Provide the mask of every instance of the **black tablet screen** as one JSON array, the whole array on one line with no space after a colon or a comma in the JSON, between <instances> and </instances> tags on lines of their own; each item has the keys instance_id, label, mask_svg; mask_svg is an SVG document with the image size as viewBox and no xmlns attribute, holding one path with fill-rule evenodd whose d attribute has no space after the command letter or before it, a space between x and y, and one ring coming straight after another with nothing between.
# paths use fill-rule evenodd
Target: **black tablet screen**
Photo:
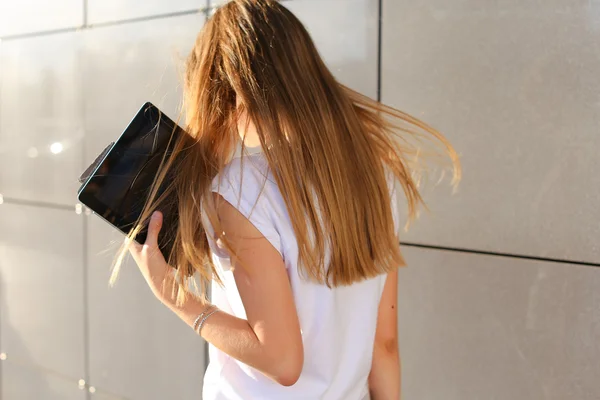
<instances>
[{"instance_id":1,"label":"black tablet screen","mask_svg":"<svg viewBox=\"0 0 600 400\"><path fill-rule=\"evenodd\" d=\"M125 131L108 152L103 160L97 161L100 163L80 192L80 201L110 223L125 233L129 232L137 221L142 211L164 156L168 153L183 130L151 104L146 104L134 118ZM171 250L173 237L177 227L177 212L176 201L172 198L165 202L161 210L164 215L164 221L159 240L160 246L167 258ZM145 241L146 231L144 230L135 239L141 243ZM165 179L167 184L171 179ZM160 194L163 188L159 188Z\"/></svg>"}]
</instances>

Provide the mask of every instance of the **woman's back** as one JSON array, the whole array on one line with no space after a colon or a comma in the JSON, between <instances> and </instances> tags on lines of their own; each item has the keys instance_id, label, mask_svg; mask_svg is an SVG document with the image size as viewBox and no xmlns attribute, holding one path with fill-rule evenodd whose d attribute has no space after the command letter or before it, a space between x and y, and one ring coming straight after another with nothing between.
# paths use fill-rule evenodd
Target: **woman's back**
<instances>
[{"instance_id":1,"label":"woman's back","mask_svg":"<svg viewBox=\"0 0 600 400\"><path fill-rule=\"evenodd\" d=\"M298 267L298 247L281 192L269 173L268 164L260 152L252 149L242 159L237 155L213 182L213 191L218 193L244 215L278 251L284 260L292 290L301 330L304 349L304 364L300 378L292 387L282 386L262 374L211 346L210 351L211 363L205 375L203 399L305 399L360 400L368 396L368 377L370 373L379 303L384 286L386 274L347 286L332 288L311 281L303 277ZM212 287L212 301L219 309L246 320L246 314L230 266L227 252L218 246L213 236L210 240L214 263L220 268L223 287L215 283ZM394 213L397 228L398 215Z\"/></svg>"},{"instance_id":2,"label":"woman's back","mask_svg":"<svg viewBox=\"0 0 600 400\"><path fill-rule=\"evenodd\" d=\"M411 116L386 106L338 83L321 58L307 30L295 16L276 0L233 0L218 8L205 24L188 59L184 86L186 133L175 144L154 187L160 187L171 168L176 168L168 188L176 197L152 195L130 240L150 221L147 243L134 256L158 297L211 345L211 363L205 378L204 399L301 399L360 400L370 394L374 400L400 397L400 367L397 343L397 268L405 264L399 246L398 212L392 183L398 183L406 199L409 219L414 216L422 201L418 185L422 157L447 152L454 167L454 182L461 176L455 150L437 131ZM169 261L155 250L162 217L149 217L167 198L177 198L180 219ZM231 160L231 154L240 142L247 144L249 130L255 132L250 141L261 153ZM205 299L203 289L212 282L212 305ZM190 296L191 278L199 280L198 291ZM429 139L435 145L431 152L424 148Z\"/></svg>"}]
</instances>

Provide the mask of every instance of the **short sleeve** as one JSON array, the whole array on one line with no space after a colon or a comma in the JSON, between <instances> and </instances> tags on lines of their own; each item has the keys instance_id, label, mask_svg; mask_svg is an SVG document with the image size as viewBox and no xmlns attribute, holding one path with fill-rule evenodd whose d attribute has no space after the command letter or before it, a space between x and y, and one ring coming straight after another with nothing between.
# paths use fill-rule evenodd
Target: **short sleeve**
<instances>
[{"instance_id":1,"label":"short sleeve","mask_svg":"<svg viewBox=\"0 0 600 400\"><path fill-rule=\"evenodd\" d=\"M276 186L268 174L268 163L255 156L249 156L242 159L235 159L212 181L212 191L219 194L245 217L273 246L282 255L281 240L280 235L276 227L272 203L274 201L273 196L276 192Z\"/></svg>"}]
</instances>

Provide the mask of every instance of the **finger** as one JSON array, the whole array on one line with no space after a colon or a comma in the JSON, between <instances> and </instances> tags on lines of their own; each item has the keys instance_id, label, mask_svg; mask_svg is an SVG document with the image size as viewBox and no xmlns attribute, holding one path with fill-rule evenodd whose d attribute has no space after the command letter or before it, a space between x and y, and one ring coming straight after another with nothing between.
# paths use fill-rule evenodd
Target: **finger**
<instances>
[{"instance_id":1,"label":"finger","mask_svg":"<svg viewBox=\"0 0 600 400\"><path fill-rule=\"evenodd\" d=\"M162 226L163 218L161 211L155 211L152 215L149 223L148 232L146 240L145 245L151 248L158 247L158 236Z\"/></svg>"}]
</instances>

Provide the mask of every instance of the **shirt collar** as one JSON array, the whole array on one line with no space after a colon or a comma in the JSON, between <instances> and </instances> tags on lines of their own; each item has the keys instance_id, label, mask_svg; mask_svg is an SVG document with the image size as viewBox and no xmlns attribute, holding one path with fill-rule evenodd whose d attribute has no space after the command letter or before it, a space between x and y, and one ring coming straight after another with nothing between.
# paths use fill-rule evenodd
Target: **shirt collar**
<instances>
[{"instance_id":1,"label":"shirt collar","mask_svg":"<svg viewBox=\"0 0 600 400\"><path fill-rule=\"evenodd\" d=\"M259 146L253 147L245 146L244 149L244 156L247 156L260 153L262 152L262 148L259 144ZM236 147L233 158L240 158L242 155L242 145L238 144Z\"/></svg>"}]
</instances>

